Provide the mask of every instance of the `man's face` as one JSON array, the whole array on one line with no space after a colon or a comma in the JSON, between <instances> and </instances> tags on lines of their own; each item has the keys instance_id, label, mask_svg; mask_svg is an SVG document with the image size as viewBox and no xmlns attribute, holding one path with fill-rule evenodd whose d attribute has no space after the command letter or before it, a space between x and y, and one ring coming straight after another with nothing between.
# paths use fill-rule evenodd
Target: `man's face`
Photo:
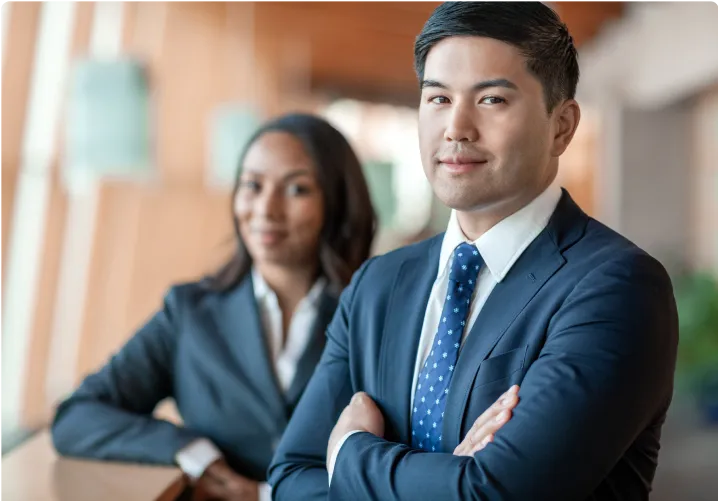
<instances>
[{"instance_id":1,"label":"man's face","mask_svg":"<svg viewBox=\"0 0 718 501\"><path fill-rule=\"evenodd\" d=\"M448 37L431 49L426 60L419 113L419 137L423 167L437 197L449 207L462 211L482 210L529 201L554 179L558 164L554 139L556 128L554 117L548 115L541 82L527 70L524 58L514 46L492 39L481 37Z\"/></svg>"}]
</instances>

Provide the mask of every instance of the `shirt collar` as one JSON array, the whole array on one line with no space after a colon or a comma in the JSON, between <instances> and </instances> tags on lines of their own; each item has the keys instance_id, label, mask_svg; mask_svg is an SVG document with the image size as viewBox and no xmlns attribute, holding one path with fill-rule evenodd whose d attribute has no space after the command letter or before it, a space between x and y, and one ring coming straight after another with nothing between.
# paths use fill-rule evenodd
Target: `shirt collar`
<instances>
[{"instance_id":1,"label":"shirt collar","mask_svg":"<svg viewBox=\"0 0 718 501\"><path fill-rule=\"evenodd\" d=\"M255 298L258 301L266 300L271 298L275 303L277 300L276 295L254 266L252 266L251 273ZM306 303L310 305L314 305L317 304L322 293L327 284L327 280L324 276L320 276L314 284L308 293L300 303L301 304Z\"/></svg>"},{"instance_id":2,"label":"shirt collar","mask_svg":"<svg viewBox=\"0 0 718 501\"><path fill-rule=\"evenodd\" d=\"M518 211L499 222L473 242L466 237L460 226L456 215L456 211L452 210L447 229L442 244L439 262L438 277L442 276L447 271L453 251L460 244L464 242L473 243L478 249L486 265L496 282L501 282L521 255L530 244L545 228L561 197L561 190L557 182L553 182L548 188L527 205Z\"/></svg>"}]
</instances>

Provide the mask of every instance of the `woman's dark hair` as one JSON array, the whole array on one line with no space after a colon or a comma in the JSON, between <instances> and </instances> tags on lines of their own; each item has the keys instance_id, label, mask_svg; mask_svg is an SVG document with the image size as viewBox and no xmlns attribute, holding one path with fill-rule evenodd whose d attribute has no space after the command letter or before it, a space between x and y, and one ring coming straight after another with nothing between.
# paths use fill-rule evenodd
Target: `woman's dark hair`
<instances>
[{"instance_id":1,"label":"woman's dark hair","mask_svg":"<svg viewBox=\"0 0 718 501\"><path fill-rule=\"evenodd\" d=\"M354 272L368 258L377 223L376 216L359 160L345 137L329 123L316 116L305 114L289 114L274 119L265 124L251 137L240 157L231 200L232 213L236 246L236 251L232 258L220 268L216 274L207 278L205 282L212 290L225 291L237 285L250 270L252 261L240 234L238 221L234 211L234 202L240 186L241 171L248 149L263 135L270 132L282 132L290 134L300 141L316 168L317 178L324 200L324 223L320 236L320 271L329 281L330 285L340 291L348 284Z\"/></svg>"},{"instance_id":2,"label":"woman's dark hair","mask_svg":"<svg viewBox=\"0 0 718 501\"><path fill-rule=\"evenodd\" d=\"M414 50L416 72L420 82L424 79L425 62L431 48L444 39L455 36L470 36L492 38L515 46L527 60L527 68L541 82L549 114L562 100L574 98L579 78L578 54L566 26L551 8L539 2L446 2L436 8L416 39Z\"/></svg>"}]
</instances>

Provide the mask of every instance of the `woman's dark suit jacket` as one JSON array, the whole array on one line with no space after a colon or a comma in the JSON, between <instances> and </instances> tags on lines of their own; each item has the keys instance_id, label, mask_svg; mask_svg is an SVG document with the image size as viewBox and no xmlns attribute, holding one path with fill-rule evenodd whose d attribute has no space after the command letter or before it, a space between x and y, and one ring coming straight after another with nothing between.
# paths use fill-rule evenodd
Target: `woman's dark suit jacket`
<instances>
[{"instance_id":1,"label":"woman's dark suit jacket","mask_svg":"<svg viewBox=\"0 0 718 501\"><path fill-rule=\"evenodd\" d=\"M59 453L70 456L147 463L172 464L177 451L199 437L209 438L223 453L227 461L239 473L259 481L266 480L266 471L284 429L321 355L325 342L325 330L337 306L337 296L325 291L320 300L312 338L299 362L294 380L286 394L281 391L275 375L254 294L250 273L238 286L225 293L213 292L199 282L172 287L165 298L164 305L101 370L86 377L78 389L59 406L52 427L53 442ZM183 427L153 418L152 414L158 402L173 396L184 423Z\"/></svg>"}]
</instances>

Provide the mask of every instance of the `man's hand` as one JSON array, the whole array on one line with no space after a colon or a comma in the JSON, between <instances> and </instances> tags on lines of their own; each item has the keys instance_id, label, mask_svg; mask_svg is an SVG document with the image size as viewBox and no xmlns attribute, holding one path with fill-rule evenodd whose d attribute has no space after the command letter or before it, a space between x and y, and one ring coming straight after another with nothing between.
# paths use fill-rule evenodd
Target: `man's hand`
<instances>
[{"instance_id":1,"label":"man's hand","mask_svg":"<svg viewBox=\"0 0 718 501\"><path fill-rule=\"evenodd\" d=\"M346 433L355 430L369 432L379 437L383 437L384 431L384 419L382 414L372 399L365 392L358 392L352 398L348 406L344 409L332 431L330 437L327 450L327 461L328 461L336 445Z\"/></svg>"},{"instance_id":2,"label":"man's hand","mask_svg":"<svg viewBox=\"0 0 718 501\"><path fill-rule=\"evenodd\" d=\"M258 501L258 483L254 481L241 476L232 470L227 464L224 459L219 459L208 467L196 483L193 497L193 501Z\"/></svg>"},{"instance_id":3,"label":"man's hand","mask_svg":"<svg viewBox=\"0 0 718 501\"><path fill-rule=\"evenodd\" d=\"M478 417L462 442L454 450L453 454L459 456L472 456L477 452L481 450L494 439L494 434L511 418L512 410L518 403L518 393L519 387L514 385L507 392L500 396L496 402Z\"/></svg>"}]
</instances>

